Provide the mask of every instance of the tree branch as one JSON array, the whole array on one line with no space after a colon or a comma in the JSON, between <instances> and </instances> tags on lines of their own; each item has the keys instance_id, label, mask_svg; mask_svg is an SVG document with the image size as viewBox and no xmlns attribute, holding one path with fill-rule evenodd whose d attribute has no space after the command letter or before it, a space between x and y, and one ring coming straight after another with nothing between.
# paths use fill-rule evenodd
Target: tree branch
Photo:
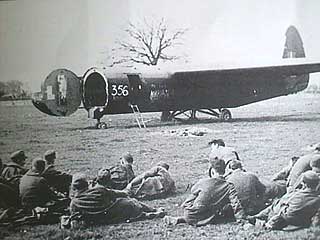
<instances>
[{"instance_id":1,"label":"tree branch","mask_svg":"<svg viewBox=\"0 0 320 240\"><path fill-rule=\"evenodd\" d=\"M129 22L128 28L124 31L127 36L126 41L122 40L117 40L115 44L119 46L111 51L118 52L117 56L118 60L114 60L111 65L113 66L119 64L127 63L129 62L147 65L157 65L159 60L168 61L172 61L180 58L179 56L169 55L164 53L175 46L180 45L179 41L188 29L180 29L175 31L169 36L169 31L164 18L163 18L156 24L151 21L147 21L147 19L144 19L144 25L142 26ZM118 54L122 52L124 54Z\"/></svg>"}]
</instances>

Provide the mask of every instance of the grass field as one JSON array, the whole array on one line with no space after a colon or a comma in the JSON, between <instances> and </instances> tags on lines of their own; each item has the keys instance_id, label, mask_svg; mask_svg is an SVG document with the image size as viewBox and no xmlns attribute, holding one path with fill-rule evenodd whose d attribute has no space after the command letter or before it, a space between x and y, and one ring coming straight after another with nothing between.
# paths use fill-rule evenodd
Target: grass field
<instances>
[{"instance_id":1,"label":"grass field","mask_svg":"<svg viewBox=\"0 0 320 240\"><path fill-rule=\"evenodd\" d=\"M169 215L176 216L182 214L182 210L179 206L188 194L187 188L201 178L206 176L208 163L207 158L210 149L205 146L213 138L221 138L225 140L226 144L237 149L246 169L259 175L263 181L267 181L270 177L284 166L292 156L303 154L301 148L313 143L320 142L320 95L300 94L277 98L231 110L234 118L231 122L224 123L199 115L200 119L197 124L175 122L167 123L160 123L160 113L143 114L147 122L148 129L139 129L132 114L108 116L103 118L111 128L100 130L93 129L94 121L87 119L87 114L82 108L69 118L56 118L45 115L36 110L31 104L13 103L0 103L0 157L6 162L9 158L10 153L18 149L24 149L28 157L28 164L35 156L40 156L48 149L55 149L58 154L57 164L60 169L74 173L82 171L89 176L94 176L99 168L115 165L123 153L130 152L134 157L134 170L136 175L149 168L159 161L165 161L170 164L170 171L176 182L177 192L174 196L164 199L147 201L151 206L165 208ZM313 239L320 235L320 229L312 228L295 231L284 231L268 232L256 227L238 225L234 223L206 226L197 228L185 225L179 225L173 228L166 227L161 219L97 227L72 231L59 229L58 224L47 226L25 227L14 230L1 229L0 238L13 239L149 239ZM180 136L174 131L192 128L207 129L209 133L202 136Z\"/></svg>"}]
</instances>

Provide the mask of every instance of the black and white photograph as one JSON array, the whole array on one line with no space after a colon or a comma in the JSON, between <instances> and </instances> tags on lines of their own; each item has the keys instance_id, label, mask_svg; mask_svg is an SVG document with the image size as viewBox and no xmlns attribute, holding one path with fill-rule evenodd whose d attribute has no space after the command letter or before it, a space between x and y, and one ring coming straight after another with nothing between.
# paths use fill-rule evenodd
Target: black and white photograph
<instances>
[{"instance_id":1,"label":"black and white photograph","mask_svg":"<svg viewBox=\"0 0 320 240\"><path fill-rule=\"evenodd\" d=\"M224 0L161 0L0 0L0 239L10 240L31 239L81 240L124 239L150 240L157 239L320 239L320 2L315 0L304 1L298 0Z\"/></svg>"}]
</instances>

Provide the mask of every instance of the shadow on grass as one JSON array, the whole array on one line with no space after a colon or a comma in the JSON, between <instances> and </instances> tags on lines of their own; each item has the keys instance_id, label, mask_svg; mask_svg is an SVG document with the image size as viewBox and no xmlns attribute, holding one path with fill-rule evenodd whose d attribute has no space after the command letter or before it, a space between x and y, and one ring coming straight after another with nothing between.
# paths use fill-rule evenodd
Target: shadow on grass
<instances>
[{"instance_id":1,"label":"shadow on grass","mask_svg":"<svg viewBox=\"0 0 320 240\"><path fill-rule=\"evenodd\" d=\"M224 124L243 123L250 122L248 123L271 122L316 122L320 121L320 114L316 113L309 113L305 114L292 114L276 116L265 116L255 117L239 118L235 118L231 120L226 122L222 122L222 121L216 118L199 118L195 119L181 118L175 118L174 120L166 122L161 122L160 119L152 119L150 120L146 119L147 123L146 125L147 129L150 128L160 127L181 126L187 126L201 124L209 124L218 123ZM124 125L111 125L107 127L109 128L103 129L98 129L94 126L90 126L83 128L70 128L66 129L67 131L84 130L89 130L106 131L110 129L127 129L138 128L137 123L131 124L126 123L125 124L126 120L121 120L121 122L124 122Z\"/></svg>"}]
</instances>

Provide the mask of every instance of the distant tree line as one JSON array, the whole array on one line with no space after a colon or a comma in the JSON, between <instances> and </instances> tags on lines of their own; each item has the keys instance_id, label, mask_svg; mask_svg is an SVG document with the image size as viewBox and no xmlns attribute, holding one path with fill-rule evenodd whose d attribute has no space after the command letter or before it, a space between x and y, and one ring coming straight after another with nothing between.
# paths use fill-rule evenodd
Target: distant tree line
<instances>
[{"instance_id":1,"label":"distant tree line","mask_svg":"<svg viewBox=\"0 0 320 240\"><path fill-rule=\"evenodd\" d=\"M22 82L18 80L9 80L11 81L4 82L0 82L0 100L9 100L28 99L30 98L30 94L26 89L25 91L24 86Z\"/></svg>"}]
</instances>

